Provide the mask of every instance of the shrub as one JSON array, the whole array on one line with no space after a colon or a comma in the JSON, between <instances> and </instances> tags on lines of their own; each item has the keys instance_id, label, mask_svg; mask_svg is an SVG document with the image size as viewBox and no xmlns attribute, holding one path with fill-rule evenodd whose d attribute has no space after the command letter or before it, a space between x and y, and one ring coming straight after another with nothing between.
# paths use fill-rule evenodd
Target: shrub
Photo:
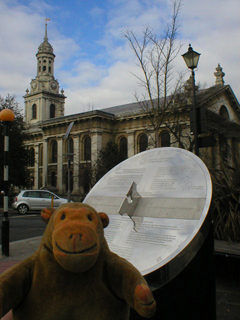
<instances>
[{"instance_id":1,"label":"shrub","mask_svg":"<svg viewBox=\"0 0 240 320\"><path fill-rule=\"evenodd\" d=\"M215 238L219 240L236 242L240 242L240 175L239 168L240 162L236 167L237 169L230 167L224 162L222 161L220 170L212 170L211 174L213 183L213 196L211 208L215 229Z\"/></svg>"}]
</instances>

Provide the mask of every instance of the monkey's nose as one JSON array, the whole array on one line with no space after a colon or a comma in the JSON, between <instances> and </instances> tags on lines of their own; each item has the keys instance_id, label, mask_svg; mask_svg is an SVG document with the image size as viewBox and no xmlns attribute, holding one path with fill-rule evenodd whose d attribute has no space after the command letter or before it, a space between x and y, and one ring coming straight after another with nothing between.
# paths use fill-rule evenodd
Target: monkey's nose
<instances>
[{"instance_id":1,"label":"monkey's nose","mask_svg":"<svg viewBox=\"0 0 240 320\"><path fill-rule=\"evenodd\" d=\"M82 238L82 234L80 233L78 234L72 234L70 235L70 239L77 238L81 239Z\"/></svg>"},{"instance_id":2,"label":"monkey's nose","mask_svg":"<svg viewBox=\"0 0 240 320\"><path fill-rule=\"evenodd\" d=\"M72 247L74 251L76 251L80 243L82 236L82 234L80 233L78 234L72 234L71 233L70 238L72 242Z\"/></svg>"}]
</instances>

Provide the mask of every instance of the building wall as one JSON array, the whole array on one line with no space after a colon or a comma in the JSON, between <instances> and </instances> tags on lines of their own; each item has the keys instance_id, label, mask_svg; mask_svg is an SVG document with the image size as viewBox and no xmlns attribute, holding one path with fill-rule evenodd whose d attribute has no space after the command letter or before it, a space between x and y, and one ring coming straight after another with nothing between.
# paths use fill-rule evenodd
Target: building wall
<instances>
[{"instance_id":1,"label":"building wall","mask_svg":"<svg viewBox=\"0 0 240 320\"><path fill-rule=\"evenodd\" d=\"M46 187L56 192L60 195L66 195L68 186L67 177L67 162L68 144L64 137L70 123L74 120L74 124L70 133L74 153L70 168L71 176L71 187L72 195L76 201L82 199L85 190L83 178L84 170L96 162L98 152L107 144L110 139L114 139L118 144L124 136L127 140L128 158L140 152L140 140L142 135L147 135L148 139L148 149L154 148L154 133L152 129L151 131L149 118L140 114L138 115L127 115L111 117L100 114L93 111L87 115L81 114L46 121L41 124L41 128L37 125L28 127L28 138L26 141L26 145L29 149L33 147L35 151L35 161L34 166L29 167L33 180L33 188ZM235 165L239 159L239 152L240 144L239 140L233 137L226 137L222 140L216 135L217 144L214 147L202 148L198 151L200 156L209 168L219 168L220 164L220 157L227 149L229 165ZM189 112L182 112L178 126L184 148L192 150L189 141L192 139L190 125ZM234 113L230 103L224 95L216 98L211 99L207 107L218 114L222 104L229 110L230 119L235 119ZM84 158L84 150L85 140L88 135L91 140L91 160ZM171 146L176 147L182 147L173 133L169 132L170 136ZM54 162L52 160L52 146L54 142L57 147L57 156ZM167 129L164 125L159 129L159 134ZM169 122L174 121L174 115L169 117ZM42 160L39 160L40 150L42 153Z\"/></svg>"}]
</instances>

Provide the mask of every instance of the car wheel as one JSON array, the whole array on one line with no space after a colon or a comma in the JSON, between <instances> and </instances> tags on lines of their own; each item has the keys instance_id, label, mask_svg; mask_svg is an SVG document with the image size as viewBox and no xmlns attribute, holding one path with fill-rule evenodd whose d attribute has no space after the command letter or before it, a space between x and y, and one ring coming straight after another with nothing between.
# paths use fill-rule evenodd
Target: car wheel
<instances>
[{"instance_id":1,"label":"car wheel","mask_svg":"<svg viewBox=\"0 0 240 320\"><path fill-rule=\"evenodd\" d=\"M18 206L18 212L21 214L26 214L28 211L28 206L24 204L22 204Z\"/></svg>"}]
</instances>

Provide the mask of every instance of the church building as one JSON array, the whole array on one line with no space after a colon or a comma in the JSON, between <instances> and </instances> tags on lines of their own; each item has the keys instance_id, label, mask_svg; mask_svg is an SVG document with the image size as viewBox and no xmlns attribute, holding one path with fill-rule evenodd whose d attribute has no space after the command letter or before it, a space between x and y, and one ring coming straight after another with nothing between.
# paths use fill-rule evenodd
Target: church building
<instances>
[{"instance_id":1,"label":"church building","mask_svg":"<svg viewBox=\"0 0 240 320\"><path fill-rule=\"evenodd\" d=\"M27 133L27 138L25 142L30 154L29 168L33 189L47 188L66 198L68 187L68 152L70 159L70 187L73 200L81 200L90 188L86 174L87 170L95 163L99 151L110 139L114 139L121 149L125 159L154 146L153 140L154 132L149 121L149 116L138 103L134 103L65 116L64 115L66 97L54 75L55 54L51 45L48 41L47 30L46 24L44 42L38 47L37 58L37 74L30 84L30 92L27 88L25 98L25 125ZM229 165L236 167L239 163L240 151L240 106L230 86L224 84L222 68L218 65L214 74L216 78L214 86L197 91L197 104L206 123L206 127L202 132L204 143L201 147L200 156L210 168L219 166L220 158L228 159ZM178 101L174 98L174 103L167 121L160 126L159 133L159 147L185 147L191 151L191 122L190 111L192 107L189 93L189 81L187 81L184 99ZM174 130L170 123L175 122L178 114L178 120ZM71 123L71 130L66 140L66 133ZM177 137L175 128L179 128Z\"/></svg>"}]
</instances>

